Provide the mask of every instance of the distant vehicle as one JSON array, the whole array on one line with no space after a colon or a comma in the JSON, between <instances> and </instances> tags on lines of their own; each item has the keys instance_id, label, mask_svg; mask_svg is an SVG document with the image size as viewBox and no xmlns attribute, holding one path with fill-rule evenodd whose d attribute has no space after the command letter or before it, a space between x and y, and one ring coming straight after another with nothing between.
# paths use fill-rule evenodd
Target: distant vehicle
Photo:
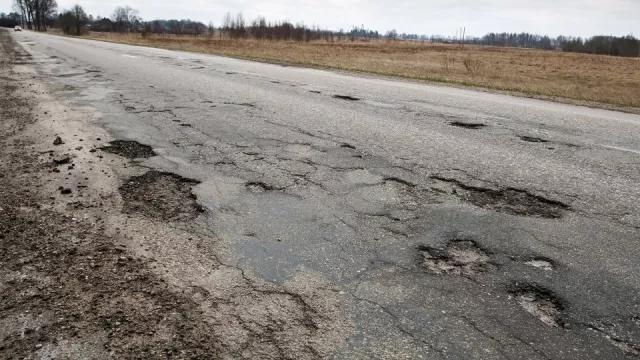
<instances>
[{"instance_id":1,"label":"distant vehicle","mask_svg":"<svg viewBox=\"0 0 640 360\"><path fill-rule=\"evenodd\" d=\"M14 31L22 31L22 28L19 26L15 26L14 29Z\"/></svg>"}]
</instances>

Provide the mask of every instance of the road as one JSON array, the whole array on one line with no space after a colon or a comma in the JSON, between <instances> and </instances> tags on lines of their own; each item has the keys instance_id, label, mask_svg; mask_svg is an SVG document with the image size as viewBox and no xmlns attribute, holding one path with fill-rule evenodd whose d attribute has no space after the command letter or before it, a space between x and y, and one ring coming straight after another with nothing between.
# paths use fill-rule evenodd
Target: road
<instances>
[{"instance_id":1,"label":"road","mask_svg":"<svg viewBox=\"0 0 640 360\"><path fill-rule=\"evenodd\" d=\"M195 298L208 322L218 326L214 336L227 358L462 359L614 359L640 357L640 116L477 91L351 74L283 66L221 57L21 32L11 35L33 58L30 64L62 101L92 114L90 125L142 152L148 144L154 153L114 166L120 188L122 213L111 217L106 226L125 231L130 253L155 261L154 271L174 288ZM192 187L197 204L166 187L173 182ZM146 207L157 196L178 209ZM142 195L136 184L146 184Z\"/></svg>"}]
</instances>

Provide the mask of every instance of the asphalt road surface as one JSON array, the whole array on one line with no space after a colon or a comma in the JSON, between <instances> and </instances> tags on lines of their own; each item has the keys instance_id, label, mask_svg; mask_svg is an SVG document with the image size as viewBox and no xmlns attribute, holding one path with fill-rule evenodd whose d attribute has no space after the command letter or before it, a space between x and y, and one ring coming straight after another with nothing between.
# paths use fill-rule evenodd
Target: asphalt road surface
<instances>
[{"instance_id":1,"label":"asphalt road surface","mask_svg":"<svg viewBox=\"0 0 640 360\"><path fill-rule=\"evenodd\" d=\"M615 359L640 357L640 116L449 87L238 60L229 58L22 32L11 35L32 55L34 67L63 100L94 115L91 123L140 153L121 173L122 211L131 215L130 222L110 225L130 229L131 252L156 260L156 272L178 289L202 289L191 292L208 320L220 329L216 336L226 357L280 358L393 359L399 358L450 359ZM174 183L192 188L197 204L166 187ZM177 207L161 213L148 205L156 196ZM173 230L185 232L198 241L176 240ZM258 290L256 283L272 290Z\"/></svg>"}]
</instances>

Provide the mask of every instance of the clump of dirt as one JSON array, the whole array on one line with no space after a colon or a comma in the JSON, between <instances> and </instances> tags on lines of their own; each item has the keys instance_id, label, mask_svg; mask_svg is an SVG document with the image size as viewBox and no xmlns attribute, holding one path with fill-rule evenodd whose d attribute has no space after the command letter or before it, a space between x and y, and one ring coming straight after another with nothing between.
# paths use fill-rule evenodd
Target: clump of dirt
<instances>
[{"instance_id":1,"label":"clump of dirt","mask_svg":"<svg viewBox=\"0 0 640 360\"><path fill-rule=\"evenodd\" d=\"M541 138L525 136L519 136L520 139L527 142L538 143L546 143L549 141Z\"/></svg>"},{"instance_id":2,"label":"clump of dirt","mask_svg":"<svg viewBox=\"0 0 640 360\"><path fill-rule=\"evenodd\" d=\"M334 95L331 97L338 99L352 101L356 101L360 100L359 98L347 95Z\"/></svg>"},{"instance_id":3,"label":"clump of dirt","mask_svg":"<svg viewBox=\"0 0 640 360\"><path fill-rule=\"evenodd\" d=\"M444 249L439 249L430 247L422 246L418 248L420 256L421 265L430 272L436 274L449 274L467 276L473 276L498 268L491 261L490 254L479 247L475 241L471 240L460 240L456 239L449 242Z\"/></svg>"},{"instance_id":4,"label":"clump of dirt","mask_svg":"<svg viewBox=\"0 0 640 360\"><path fill-rule=\"evenodd\" d=\"M117 140L109 143L109 146L102 147L101 150L119 155L128 158L132 159L141 158L149 158L157 155L150 146L141 144L135 141L123 140Z\"/></svg>"},{"instance_id":5,"label":"clump of dirt","mask_svg":"<svg viewBox=\"0 0 640 360\"><path fill-rule=\"evenodd\" d=\"M527 312L537 318L548 326L564 328L568 326L564 321L562 317L563 305L559 298L551 291L536 284L523 283L521 284L515 284L511 287L510 292L514 297L517 303Z\"/></svg>"},{"instance_id":6,"label":"clump of dirt","mask_svg":"<svg viewBox=\"0 0 640 360\"><path fill-rule=\"evenodd\" d=\"M525 190L513 188L499 189L492 189L467 185L457 180L436 176L432 176L433 179L449 183L454 187L454 195L479 207L488 209L513 215L537 217L554 219L562 217L566 211L570 210L569 206L559 201L545 198L541 196L532 194Z\"/></svg>"},{"instance_id":7,"label":"clump of dirt","mask_svg":"<svg viewBox=\"0 0 640 360\"><path fill-rule=\"evenodd\" d=\"M119 188L123 201L123 212L127 214L141 214L147 217L170 221L184 221L194 219L205 210L197 204L195 195L191 192L192 187L200 183L198 181L184 178L174 174L155 171L150 171L142 175L132 177Z\"/></svg>"},{"instance_id":8,"label":"clump of dirt","mask_svg":"<svg viewBox=\"0 0 640 360\"><path fill-rule=\"evenodd\" d=\"M482 123L470 123L455 121L448 123L452 126L464 128L469 129L478 129L484 127L488 126L487 125Z\"/></svg>"}]
</instances>

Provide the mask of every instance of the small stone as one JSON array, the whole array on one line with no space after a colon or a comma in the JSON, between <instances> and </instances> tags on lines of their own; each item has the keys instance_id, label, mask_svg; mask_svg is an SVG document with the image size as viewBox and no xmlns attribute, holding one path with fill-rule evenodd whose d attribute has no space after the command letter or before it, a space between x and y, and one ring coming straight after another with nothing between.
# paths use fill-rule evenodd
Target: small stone
<instances>
[{"instance_id":1,"label":"small stone","mask_svg":"<svg viewBox=\"0 0 640 360\"><path fill-rule=\"evenodd\" d=\"M35 347L37 349L39 349L43 347L43 345L41 344L36 344Z\"/></svg>"},{"instance_id":2,"label":"small stone","mask_svg":"<svg viewBox=\"0 0 640 360\"><path fill-rule=\"evenodd\" d=\"M64 157L56 159L54 159L54 163L58 164L59 165L63 164L67 164L71 162L71 158L68 156L64 156Z\"/></svg>"},{"instance_id":3,"label":"small stone","mask_svg":"<svg viewBox=\"0 0 640 360\"><path fill-rule=\"evenodd\" d=\"M95 149L92 149L88 152L93 153L94 153L98 150Z\"/></svg>"},{"instance_id":4,"label":"small stone","mask_svg":"<svg viewBox=\"0 0 640 360\"><path fill-rule=\"evenodd\" d=\"M79 146L75 148L75 150L79 150L78 151L83 149L83 146Z\"/></svg>"},{"instance_id":5,"label":"small stone","mask_svg":"<svg viewBox=\"0 0 640 360\"><path fill-rule=\"evenodd\" d=\"M64 144L63 139L62 141L61 137L57 136L54 141L53 144L54 145L60 145Z\"/></svg>"},{"instance_id":6,"label":"small stone","mask_svg":"<svg viewBox=\"0 0 640 360\"><path fill-rule=\"evenodd\" d=\"M61 194L66 195L73 193L71 192L73 191L69 188L62 188L64 189L60 190Z\"/></svg>"}]
</instances>

